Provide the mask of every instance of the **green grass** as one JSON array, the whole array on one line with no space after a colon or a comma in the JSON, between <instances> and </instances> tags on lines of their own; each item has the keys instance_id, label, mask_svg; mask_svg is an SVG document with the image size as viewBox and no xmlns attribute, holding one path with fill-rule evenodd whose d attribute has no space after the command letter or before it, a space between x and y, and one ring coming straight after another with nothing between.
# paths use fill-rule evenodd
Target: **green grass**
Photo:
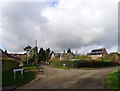
<instances>
[{"instance_id":1,"label":"green grass","mask_svg":"<svg viewBox=\"0 0 120 91\"><path fill-rule=\"evenodd\" d=\"M28 66L24 67L24 68L35 69L39 69L37 66L32 65Z\"/></svg>"},{"instance_id":2,"label":"green grass","mask_svg":"<svg viewBox=\"0 0 120 91\"><path fill-rule=\"evenodd\" d=\"M88 70L97 69L99 68L89 68L85 67L87 68L76 68L79 69L87 69Z\"/></svg>"},{"instance_id":3,"label":"green grass","mask_svg":"<svg viewBox=\"0 0 120 91\"><path fill-rule=\"evenodd\" d=\"M118 90L119 88L119 91L120 91L120 84L119 85L120 79L120 69L118 70L116 70L107 75L105 81L106 81L106 85L107 89L109 89L111 91Z\"/></svg>"},{"instance_id":4,"label":"green grass","mask_svg":"<svg viewBox=\"0 0 120 91\"><path fill-rule=\"evenodd\" d=\"M89 69L87 70L94 69L98 69L96 68L74 68L64 67L52 66L52 67L60 69Z\"/></svg>"},{"instance_id":5,"label":"green grass","mask_svg":"<svg viewBox=\"0 0 120 91\"><path fill-rule=\"evenodd\" d=\"M99 69L97 68L86 68L88 67L80 68L73 68L65 67L61 66L63 67L57 66L52 66L50 67L61 69Z\"/></svg>"},{"instance_id":6,"label":"green grass","mask_svg":"<svg viewBox=\"0 0 120 91\"><path fill-rule=\"evenodd\" d=\"M29 71L30 72L24 72L23 74L23 78L21 77L21 73L20 72L16 72L16 80L14 80L14 73L11 71L7 71L9 72L4 72L2 75L2 85L5 86L17 86L22 84L31 80L35 77L37 72L33 72Z\"/></svg>"},{"instance_id":7,"label":"green grass","mask_svg":"<svg viewBox=\"0 0 120 91\"><path fill-rule=\"evenodd\" d=\"M57 66L50 66L54 68L65 69L71 69L67 67L65 67L61 66L63 67Z\"/></svg>"}]
</instances>

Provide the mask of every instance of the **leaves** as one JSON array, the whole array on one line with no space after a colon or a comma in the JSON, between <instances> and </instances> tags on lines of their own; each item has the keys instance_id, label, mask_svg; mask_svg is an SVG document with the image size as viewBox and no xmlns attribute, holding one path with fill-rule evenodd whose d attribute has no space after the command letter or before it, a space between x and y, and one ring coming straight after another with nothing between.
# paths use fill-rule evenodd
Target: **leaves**
<instances>
[{"instance_id":1,"label":"leaves","mask_svg":"<svg viewBox=\"0 0 120 91\"><path fill-rule=\"evenodd\" d=\"M28 46L24 48L24 51L29 52L27 51L31 50L31 46L28 45Z\"/></svg>"}]
</instances>

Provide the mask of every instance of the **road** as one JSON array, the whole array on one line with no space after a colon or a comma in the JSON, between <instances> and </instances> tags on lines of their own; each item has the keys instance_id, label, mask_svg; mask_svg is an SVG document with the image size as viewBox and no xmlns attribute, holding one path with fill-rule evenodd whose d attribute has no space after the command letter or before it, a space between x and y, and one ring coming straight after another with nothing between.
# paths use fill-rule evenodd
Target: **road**
<instances>
[{"instance_id":1,"label":"road","mask_svg":"<svg viewBox=\"0 0 120 91\"><path fill-rule=\"evenodd\" d=\"M17 88L18 89L105 89L104 78L105 80L105 75L111 72L116 69L118 68L116 67L111 67L96 69L90 69L92 70L84 69L61 69L53 68L46 66L42 66L41 73L43 70L43 74L38 74L36 79L22 86Z\"/></svg>"}]
</instances>

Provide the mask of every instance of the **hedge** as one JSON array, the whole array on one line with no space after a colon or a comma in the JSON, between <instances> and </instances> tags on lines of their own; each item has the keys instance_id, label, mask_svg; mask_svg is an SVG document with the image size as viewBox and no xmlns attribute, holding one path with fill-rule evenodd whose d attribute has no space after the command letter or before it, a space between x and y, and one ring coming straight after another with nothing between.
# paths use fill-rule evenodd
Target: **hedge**
<instances>
[{"instance_id":1,"label":"hedge","mask_svg":"<svg viewBox=\"0 0 120 91\"><path fill-rule=\"evenodd\" d=\"M19 68L19 62L11 60L2 60L2 71L4 71L2 72L9 71L15 68Z\"/></svg>"},{"instance_id":2,"label":"hedge","mask_svg":"<svg viewBox=\"0 0 120 91\"><path fill-rule=\"evenodd\" d=\"M65 67L63 66L70 68L74 68L87 67L102 67L115 66L116 64L114 62L110 61L91 61L81 60L83 61L79 60L77 61L52 61L50 65L56 67ZM66 65L63 65L64 64Z\"/></svg>"}]
</instances>

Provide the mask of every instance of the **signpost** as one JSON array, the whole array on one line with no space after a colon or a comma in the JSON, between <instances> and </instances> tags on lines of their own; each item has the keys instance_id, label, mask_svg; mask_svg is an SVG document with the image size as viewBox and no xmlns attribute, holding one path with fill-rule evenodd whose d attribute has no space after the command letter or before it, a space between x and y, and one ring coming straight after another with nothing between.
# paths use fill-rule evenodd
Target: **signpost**
<instances>
[{"instance_id":1,"label":"signpost","mask_svg":"<svg viewBox=\"0 0 120 91\"><path fill-rule=\"evenodd\" d=\"M27 66L29 64L28 60L30 59L28 59L30 56L30 50L28 50L27 55Z\"/></svg>"},{"instance_id":2,"label":"signpost","mask_svg":"<svg viewBox=\"0 0 120 91\"><path fill-rule=\"evenodd\" d=\"M16 80L16 73L17 71L21 71L21 79L23 79L23 70L25 69L21 68L23 69L13 69L14 75L14 80Z\"/></svg>"},{"instance_id":3,"label":"signpost","mask_svg":"<svg viewBox=\"0 0 120 91\"><path fill-rule=\"evenodd\" d=\"M64 63L63 65L65 67L66 67Z\"/></svg>"}]
</instances>

